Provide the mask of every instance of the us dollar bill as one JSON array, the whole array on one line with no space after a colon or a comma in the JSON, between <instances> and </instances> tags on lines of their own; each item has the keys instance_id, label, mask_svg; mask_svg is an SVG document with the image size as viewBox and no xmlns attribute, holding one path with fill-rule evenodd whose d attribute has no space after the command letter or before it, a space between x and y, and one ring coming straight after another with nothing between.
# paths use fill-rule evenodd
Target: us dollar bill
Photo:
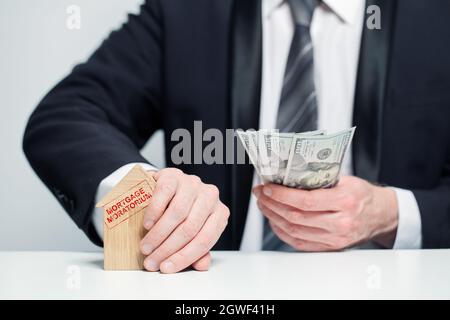
<instances>
[{"instance_id":1,"label":"us dollar bill","mask_svg":"<svg viewBox=\"0 0 450 320\"><path fill-rule=\"evenodd\" d=\"M283 184L288 187L299 188L308 190L331 187L337 184L343 159L354 135L355 127L335 134L329 135L311 135L299 134L294 136L289 154L290 154L286 173L284 177Z\"/></svg>"},{"instance_id":2,"label":"us dollar bill","mask_svg":"<svg viewBox=\"0 0 450 320\"><path fill-rule=\"evenodd\" d=\"M304 135L308 136L317 135L323 135L325 131L315 131L297 134L295 133L281 133L277 130L262 130L256 131L252 130L246 132L249 137L249 149L256 148L253 154L256 154L256 168L262 182L265 183L271 183L282 184L284 180L287 168L293 138L297 135Z\"/></svg>"},{"instance_id":3,"label":"us dollar bill","mask_svg":"<svg viewBox=\"0 0 450 320\"><path fill-rule=\"evenodd\" d=\"M294 135L287 133L280 133L273 132L265 134L264 138L266 141L267 148L268 150L267 154L269 159L270 166L272 169L270 180L273 183L282 184L285 176L288 164L289 159L289 155Z\"/></svg>"},{"instance_id":4,"label":"us dollar bill","mask_svg":"<svg viewBox=\"0 0 450 320\"><path fill-rule=\"evenodd\" d=\"M299 136L306 136L323 135L325 131L316 131L301 133L279 133L277 129L270 131L263 132L263 135L267 152L268 161L265 162L269 164L270 171L267 169L264 171L269 173L264 179L276 184L283 184L286 175L292 142L294 141L294 137Z\"/></svg>"},{"instance_id":5,"label":"us dollar bill","mask_svg":"<svg viewBox=\"0 0 450 320\"><path fill-rule=\"evenodd\" d=\"M268 183L272 182L274 169L271 167L269 154L271 150L268 150L267 140L265 139L265 135L267 131L256 131L250 130L252 131L247 131L252 142L252 146L256 149L257 159L256 163L258 170L259 176L263 184L264 183Z\"/></svg>"},{"instance_id":6,"label":"us dollar bill","mask_svg":"<svg viewBox=\"0 0 450 320\"><path fill-rule=\"evenodd\" d=\"M250 161L254 167L258 175L260 175L259 170L257 163L257 159L258 155L257 153L257 149L252 138L251 137L249 132L245 132L241 130L237 130L236 132L248 156Z\"/></svg>"},{"instance_id":7,"label":"us dollar bill","mask_svg":"<svg viewBox=\"0 0 450 320\"><path fill-rule=\"evenodd\" d=\"M338 181L343 159L353 136L355 127L335 134L327 135L325 131L316 131L300 133L280 133L276 130L259 130L237 131L238 136L262 183L274 183L296 188L310 189L324 188L334 186Z\"/></svg>"}]
</instances>

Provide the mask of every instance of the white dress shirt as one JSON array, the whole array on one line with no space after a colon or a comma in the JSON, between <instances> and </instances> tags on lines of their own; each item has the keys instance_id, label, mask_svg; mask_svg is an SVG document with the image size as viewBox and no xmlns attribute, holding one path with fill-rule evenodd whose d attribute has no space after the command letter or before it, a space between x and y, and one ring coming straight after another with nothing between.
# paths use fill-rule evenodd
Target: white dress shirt
<instances>
[{"instance_id":1,"label":"white dress shirt","mask_svg":"<svg viewBox=\"0 0 450 320\"><path fill-rule=\"evenodd\" d=\"M318 105L318 123L319 129L335 132L352 127L353 106L362 31L365 15L365 0L323 0L321 5L315 10L310 28L314 52L314 76ZM263 55L260 121L260 128L271 129L275 128L285 69L294 31L294 25L289 5L285 0L262 0L263 39ZM420 212L415 197L411 191L395 188L399 207L399 220L394 249L414 249L421 248L421 225ZM263 217L256 204L256 198L251 196L241 248L244 251L258 251L262 248ZM103 197L131 168L134 163L121 168L102 181L98 189L97 199ZM103 221L101 210L97 210L92 219L100 235L102 235ZM347 175L352 174L351 149L343 163L342 174ZM260 183L255 174L252 184L256 185ZM154 169L152 166L144 165L148 169Z\"/></svg>"}]
</instances>

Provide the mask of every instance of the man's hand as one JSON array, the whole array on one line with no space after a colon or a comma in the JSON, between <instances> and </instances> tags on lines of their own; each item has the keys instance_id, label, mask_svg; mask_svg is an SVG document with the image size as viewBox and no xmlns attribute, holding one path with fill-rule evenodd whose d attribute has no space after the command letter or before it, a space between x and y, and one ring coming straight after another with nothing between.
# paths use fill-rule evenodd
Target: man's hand
<instances>
[{"instance_id":1,"label":"man's hand","mask_svg":"<svg viewBox=\"0 0 450 320\"><path fill-rule=\"evenodd\" d=\"M228 223L229 209L220 201L217 187L202 183L199 177L185 174L178 169L168 168L155 173L154 177L157 183L152 200L144 216L144 226L148 231L141 243L141 252L147 256L144 262L144 267L150 271L160 271L164 273L174 273L191 266L198 270L208 270L211 260L209 251L217 241Z\"/></svg>"},{"instance_id":2,"label":"man's hand","mask_svg":"<svg viewBox=\"0 0 450 320\"><path fill-rule=\"evenodd\" d=\"M258 207L268 219L273 230L279 238L297 250L306 251L333 251L340 250L372 240L376 241L386 247L392 247L395 239L398 222L398 206L395 191L388 188L378 187L356 177L343 177L335 188L309 191L294 189L272 184L256 187L252 190L258 199Z\"/></svg>"}]
</instances>

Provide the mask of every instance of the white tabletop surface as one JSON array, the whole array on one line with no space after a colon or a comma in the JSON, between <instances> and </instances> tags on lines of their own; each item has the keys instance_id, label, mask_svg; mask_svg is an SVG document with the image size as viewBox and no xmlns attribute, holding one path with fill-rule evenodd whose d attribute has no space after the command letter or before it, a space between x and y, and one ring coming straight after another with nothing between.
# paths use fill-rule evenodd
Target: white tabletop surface
<instances>
[{"instance_id":1,"label":"white tabletop surface","mask_svg":"<svg viewBox=\"0 0 450 320\"><path fill-rule=\"evenodd\" d=\"M0 299L263 299L443 299L450 299L450 250L396 251L361 250L338 253L258 253L248 254L237 252L213 252L213 264L209 272L188 271L172 275L139 271L106 271L102 269L102 253L52 252L0 252Z\"/></svg>"}]
</instances>

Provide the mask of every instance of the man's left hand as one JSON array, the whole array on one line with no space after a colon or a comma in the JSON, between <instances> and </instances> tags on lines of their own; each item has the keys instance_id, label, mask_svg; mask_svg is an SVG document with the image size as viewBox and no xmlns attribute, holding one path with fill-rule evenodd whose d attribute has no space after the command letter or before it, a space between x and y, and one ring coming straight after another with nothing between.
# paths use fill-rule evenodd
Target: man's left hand
<instances>
[{"instance_id":1,"label":"man's left hand","mask_svg":"<svg viewBox=\"0 0 450 320\"><path fill-rule=\"evenodd\" d=\"M336 251L351 247L372 240L386 247L392 247L395 239L398 222L398 205L395 191L391 189L373 185L364 180L354 177L342 177L337 186L330 189L322 189L310 191L289 188L284 186L271 184L254 187L253 192L258 199L257 203L259 208L268 219L273 230L279 238L297 250L304 251Z\"/></svg>"}]
</instances>

